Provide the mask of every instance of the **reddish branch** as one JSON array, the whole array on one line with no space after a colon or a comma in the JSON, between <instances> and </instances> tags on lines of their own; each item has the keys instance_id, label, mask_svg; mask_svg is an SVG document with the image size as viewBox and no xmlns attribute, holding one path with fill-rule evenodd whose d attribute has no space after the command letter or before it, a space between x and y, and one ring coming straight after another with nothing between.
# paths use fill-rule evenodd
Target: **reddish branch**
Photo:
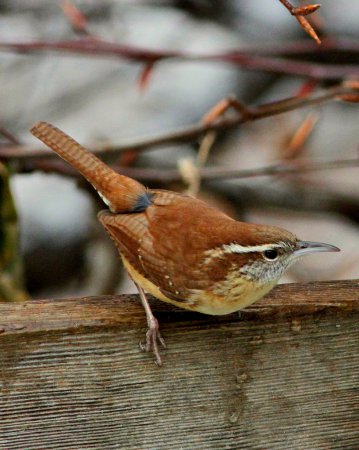
<instances>
[{"instance_id":1,"label":"reddish branch","mask_svg":"<svg viewBox=\"0 0 359 450\"><path fill-rule=\"evenodd\" d=\"M203 136L209 131L220 131L230 129L247 122L250 122L305 107L317 105L327 101L347 96L358 98L359 90L355 83L345 85L347 86L340 85L309 96L293 97L257 106L246 107L242 105L242 111L232 115L224 116L213 122L190 125L179 130L167 133L151 138L147 138L133 142L134 143L115 146L98 148L93 150L96 153L107 154L105 153L117 154L128 151L142 151L175 143L182 143L194 141ZM7 147L0 147L0 159L13 160L43 158L49 156L54 156L54 153L44 149L31 149L20 146L9 146Z\"/></svg>"},{"instance_id":2,"label":"reddish branch","mask_svg":"<svg viewBox=\"0 0 359 450\"><path fill-rule=\"evenodd\" d=\"M316 45L310 40L302 40L285 43L262 45L259 47L255 45L245 48L245 51L255 54L297 57L303 55L329 55L333 54L337 55L342 54L352 54L354 61L359 51L359 44L358 40L350 39L341 39L329 38L327 37L322 43L320 47Z\"/></svg>"},{"instance_id":3,"label":"reddish branch","mask_svg":"<svg viewBox=\"0 0 359 450\"><path fill-rule=\"evenodd\" d=\"M153 67L157 62L174 58L186 61L204 61L228 63L249 70L259 70L269 72L309 77L321 80L330 79L340 79L351 76L359 77L359 68L358 64L347 65L343 64L339 65L309 62L280 57L280 55L292 55L306 53L314 53L318 55L324 52L333 51L345 55L347 51L353 52L354 60L359 53L358 43L347 41L341 42L327 41L319 51L304 43L284 45L272 47L251 48L239 51L226 51L214 54L197 54L188 52L151 50L143 48L113 43L93 38L81 38L77 40L58 41L54 42L42 41L27 43L0 43L0 50L7 51L13 51L21 53L31 53L45 51L51 51L96 56L116 57L142 63L147 67Z\"/></svg>"}]
</instances>

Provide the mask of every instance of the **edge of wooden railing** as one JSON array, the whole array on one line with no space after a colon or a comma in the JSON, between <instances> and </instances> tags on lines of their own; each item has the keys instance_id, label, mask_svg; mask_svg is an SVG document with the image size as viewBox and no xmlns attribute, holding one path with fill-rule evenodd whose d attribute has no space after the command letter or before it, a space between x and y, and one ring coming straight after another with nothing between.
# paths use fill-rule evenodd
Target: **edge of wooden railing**
<instances>
[{"instance_id":1,"label":"edge of wooden railing","mask_svg":"<svg viewBox=\"0 0 359 450\"><path fill-rule=\"evenodd\" d=\"M143 310L137 295L105 295L98 296L58 299L45 299L11 303L0 303L0 335L37 332L54 330L81 329L88 327L122 327L145 326L145 318ZM256 320L267 320L274 317L297 317L329 312L348 313L359 311L359 280L337 281L284 284L279 285L263 299L241 311L241 319ZM238 318L238 314L214 317L183 310L151 298L154 311L162 323L188 321L195 321L208 322L215 321L230 322Z\"/></svg>"}]
</instances>

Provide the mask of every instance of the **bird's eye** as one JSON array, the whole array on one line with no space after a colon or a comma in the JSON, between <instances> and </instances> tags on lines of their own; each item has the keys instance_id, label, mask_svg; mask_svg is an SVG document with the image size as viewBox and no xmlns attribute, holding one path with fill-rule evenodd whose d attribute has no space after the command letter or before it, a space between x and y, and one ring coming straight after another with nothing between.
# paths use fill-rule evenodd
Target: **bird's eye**
<instances>
[{"instance_id":1,"label":"bird's eye","mask_svg":"<svg viewBox=\"0 0 359 450\"><path fill-rule=\"evenodd\" d=\"M279 254L277 250L273 249L271 250L267 250L263 252L263 255L265 259L273 261L274 260L278 258Z\"/></svg>"}]
</instances>

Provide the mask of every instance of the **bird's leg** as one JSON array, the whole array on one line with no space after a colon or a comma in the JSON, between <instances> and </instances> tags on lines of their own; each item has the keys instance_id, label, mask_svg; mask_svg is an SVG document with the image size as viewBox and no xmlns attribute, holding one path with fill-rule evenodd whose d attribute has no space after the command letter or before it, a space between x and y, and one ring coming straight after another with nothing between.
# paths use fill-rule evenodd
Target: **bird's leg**
<instances>
[{"instance_id":1,"label":"bird's leg","mask_svg":"<svg viewBox=\"0 0 359 450\"><path fill-rule=\"evenodd\" d=\"M135 284L139 293L143 307L144 307L146 315L148 327L146 334L146 340L145 344L140 343L140 348L148 353L151 349L152 350L156 358L157 365L162 366L162 361L160 355L158 345L158 341L164 348L166 347L165 342L161 335L159 331L159 326L158 321L153 314L145 294L144 290L136 282Z\"/></svg>"}]
</instances>

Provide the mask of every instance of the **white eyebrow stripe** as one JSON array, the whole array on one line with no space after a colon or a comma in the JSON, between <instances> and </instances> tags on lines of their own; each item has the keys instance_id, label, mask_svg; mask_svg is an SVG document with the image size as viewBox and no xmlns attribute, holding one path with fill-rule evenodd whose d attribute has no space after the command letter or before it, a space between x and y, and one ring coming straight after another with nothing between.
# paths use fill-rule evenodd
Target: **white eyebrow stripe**
<instances>
[{"instance_id":1,"label":"white eyebrow stripe","mask_svg":"<svg viewBox=\"0 0 359 450\"><path fill-rule=\"evenodd\" d=\"M275 248L280 248L284 247L280 244L267 244L252 246L243 246L239 244L233 243L229 244L226 244L222 246L223 251L227 254L234 253L241 253L262 252L267 250L271 250Z\"/></svg>"}]
</instances>

